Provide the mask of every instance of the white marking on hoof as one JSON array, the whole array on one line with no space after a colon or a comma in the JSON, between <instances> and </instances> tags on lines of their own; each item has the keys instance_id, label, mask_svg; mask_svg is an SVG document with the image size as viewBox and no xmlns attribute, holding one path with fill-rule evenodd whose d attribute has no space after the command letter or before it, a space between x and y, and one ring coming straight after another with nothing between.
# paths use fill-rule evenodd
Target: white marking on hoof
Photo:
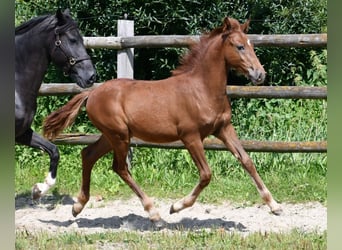
<instances>
[{"instance_id":1,"label":"white marking on hoof","mask_svg":"<svg viewBox=\"0 0 342 250\"><path fill-rule=\"evenodd\" d=\"M273 201L270 202L269 207L271 208L271 212L276 215L278 215L282 214L283 211L281 207L277 202L273 200Z\"/></svg>"},{"instance_id":2,"label":"white marking on hoof","mask_svg":"<svg viewBox=\"0 0 342 250\"><path fill-rule=\"evenodd\" d=\"M46 194L49 189L54 185L55 185L56 179L55 179L51 177L51 173L49 173L45 179L44 183L38 183L33 187L32 192L36 193L32 195L36 196L39 195L37 196L41 197Z\"/></svg>"},{"instance_id":3,"label":"white marking on hoof","mask_svg":"<svg viewBox=\"0 0 342 250\"><path fill-rule=\"evenodd\" d=\"M51 174L50 171L45 180L45 183L51 187L51 186L55 185L56 181L56 179L51 177Z\"/></svg>"},{"instance_id":4,"label":"white marking on hoof","mask_svg":"<svg viewBox=\"0 0 342 250\"><path fill-rule=\"evenodd\" d=\"M181 211L183 208L184 210L184 198L174 203L171 207L170 212L171 214L174 213Z\"/></svg>"},{"instance_id":5,"label":"white marking on hoof","mask_svg":"<svg viewBox=\"0 0 342 250\"><path fill-rule=\"evenodd\" d=\"M149 213L149 219L152 221L157 222L155 221L160 221L161 219L159 212L155 209L154 209L150 212Z\"/></svg>"}]
</instances>

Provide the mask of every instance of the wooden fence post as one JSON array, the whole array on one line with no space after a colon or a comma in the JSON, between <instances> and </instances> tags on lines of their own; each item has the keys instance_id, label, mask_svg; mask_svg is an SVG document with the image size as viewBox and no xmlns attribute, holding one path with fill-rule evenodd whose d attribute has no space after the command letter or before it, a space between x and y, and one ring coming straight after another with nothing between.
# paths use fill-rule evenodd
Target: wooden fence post
<instances>
[{"instance_id":1,"label":"wooden fence post","mask_svg":"<svg viewBox=\"0 0 342 250\"><path fill-rule=\"evenodd\" d=\"M117 78L129 78L133 79L134 77L134 51L133 47L128 49L118 50L117 55ZM118 20L118 37L127 37L134 36L134 21L130 20Z\"/></svg>"}]
</instances>

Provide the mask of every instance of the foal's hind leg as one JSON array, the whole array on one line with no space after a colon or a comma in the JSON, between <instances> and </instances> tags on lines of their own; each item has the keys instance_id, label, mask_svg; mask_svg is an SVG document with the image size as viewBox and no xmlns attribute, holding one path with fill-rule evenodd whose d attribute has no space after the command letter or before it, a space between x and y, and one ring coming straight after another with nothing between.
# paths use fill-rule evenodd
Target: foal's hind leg
<instances>
[{"instance_id":1,"label":"foal's hind leg","mask_svg":"<svg viewBox=\"0 0 342 250\"><path fill-rule=\"evenodd\" d=\"M112 141L114 149L113 169L125 182L133 191L139 198L143 206L145 211L149 212L149 219L153 222L160 222L161 217L160 217L159 213L155 207L153 201L150 197L146 195L134 180L131 175L128 169L128 165L126 160L129 148L129 139L125 140L114 140ZM157 224L157 226L161 226L161 224Z\"/></svg>"},{"instance_id":2,"label":"foal's hind leg","mask_svg":"<svg viewBox=\"0 0 342 250\"><path fill-rule=\"evenodd\" d=\"M45 179L44 183L37 183L33 186L32 191L32 198L35 200L41 197L55 184L56 180L57 171L57 167L59 160L59 152L57 146L52 143L46 140L31 129L27 129L25 133L19 136L15 139L18 143L42 150L48 153L50 158L50 163L49 172Z\"/></svg>"},{"instance_id":3,"label":"foal's hind leg","mask_svg":"<svg viewBox=\"0 0 342 250\"><path fill-rule=\"evenodd\" d=\"M199 137L197 138L188 138L187 140L183 140L185 146L188 150L193 160L199 171L200 179L199 183L195 187L189 195L183 198L172 205L170 209L171 214L182 210L193 205L199 195L206 186L210 183L211 177L211 171L207 163L203 146L203 144Z\"/></svg>"},{"instance_id":4,"label":"foal's hind leg","mask_svg":"<svg viewBox=\"0 0 342 250\"><path fill-rule=\"evenodd\" d=\"M82 157L82 180L81 189L79 194L77 198L77 202L73 205L72 212L73 216L77 216L83 209L86 203L88 202L90 194L90 186L91 172L93 167L97 160L107 153L111 150L111 146L107 139L103 135L94 143L90 145L83 149L81 153Z\"/></svg>"},{"instance_id":5,"label":"foal's hind leg","mask_svg":"<svg viewBox=\"0 0 342 250\"><path fill-rule=\"evenodd\" d=\"M225 127L221 129L217 135L218 138L222 140L227 147L232 153L241 163L244 168L252 178L256 186L258 191L265 202L270 208L272 212L277 215L281 214L282 210L279 204L273 199L272 195L263 182L256 169L254 164L247 153L243 148L240 141L237 136L234 128L231 123Z\"/></svg>"}]
</instances>

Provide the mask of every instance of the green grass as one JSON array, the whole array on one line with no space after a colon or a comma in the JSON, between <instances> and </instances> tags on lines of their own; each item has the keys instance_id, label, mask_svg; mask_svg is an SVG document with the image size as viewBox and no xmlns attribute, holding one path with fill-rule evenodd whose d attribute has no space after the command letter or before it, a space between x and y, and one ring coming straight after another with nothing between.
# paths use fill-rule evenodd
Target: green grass
<instances>
[{"instance_id":1,"label":"green grass","mask_svg":"<svg viewBox=\"0 0 342 250\"><path fill-rule=\"evenodd\" d=\"M97 233L88 235L80 233L64 233L56 235L52 235L45 232L32 234L24 231L16 232L16 249L75 249L98 249L102 247L105 249L137 249L141 250L148 249L242 249L272 249L286 250L291 249L312 250L327 249L327 231L322 234L312 233L305 233L294 230L289 233L282 234L276 233L255 233L245 236L235 233L229 233L220 229L213 229L209 230L189 231L172 231L150 232L143 233L139 232L119 232Z\"/></svg>"},{"instance_id":2,"label":"green grass","mask_svg":"<svg viewBox=\"0 0 342 250\"><path fill-rule=\"evenodd\" d=\"M325 204L327 199L326 164L326 154L283 154L261 153L250 153L251 156L256 163L259 172L264 181L277 200L281 202L297 202L318 201ZM172 150L135 148L131 172L137 182L150 196L164 198L179 198L190 192L199 179L198 170L190 160L189 154L184 150ZM211 182L199 197L199 201L206 202L220 202L227 200L248 205L262 202L251 180L234 157L229 152L220 152L208 151L207 153L213 174ZM112 156L109 154L98 162L92 171L91 188L91 195L101 195L107 199L114 199L122 197L129 197L134 194L128 187L111 169ZM70 156L62 153L57 182L53 190L60 194L76 195L79 191L81 179L81 161L78 155L82 147L73 145L73 152ZM34 156L36 162L28 161L24 163L16 162L16 194L27 193L33 184L43 180L48 167L48 157L42 153ZM29 148L24 151L31 151Z\"/></svg>"}]
</instances>

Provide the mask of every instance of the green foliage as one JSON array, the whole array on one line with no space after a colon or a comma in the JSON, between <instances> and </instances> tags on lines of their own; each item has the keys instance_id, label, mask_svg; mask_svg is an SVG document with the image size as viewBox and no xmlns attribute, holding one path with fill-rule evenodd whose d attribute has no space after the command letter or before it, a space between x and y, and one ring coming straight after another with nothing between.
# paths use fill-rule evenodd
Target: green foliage
<instances>
[{"instance_id":1,"label":"green foliage","mask_svg":"<svg viewBox=\"0 0 342 250\"><path fill-rule=\"evenodd\" d=\"M308 82L308 84L315 86L327 86L327 51L326 49L321 52L323 53L318 53L314 50L311 50L310 53L311 64L311 68L308 68L306 73L307 73L306 77ZM305 83L298 75L300 81L296 81L300 84L304 85Z\"/></svg>"},{"instance_id":2,"label":"green foliage","mask_svg":"<svg viewBox=\"0 0 342 250\"><path fill-rule=\"evenodd\" d=\"M276 1L260 0L262 1L255 1L256 13L251 17L262 21L254 30L253 27L251 33L264 34L296 34L319 33L327 32L327 0L314 0L297 2L293 1ZM310 49L304 48L257 48L256 51L268 74L267 81L268 85L294 85L295 76L300 75L304 76L306 74L306 68L310 67L311 63L310 54ZM321 49L316 49L318 54L323 53ZM304 82L308 78L303 77Z\"/></svg>"},{"instance_id":3,"label":"green foliage","mask_svg":"<svg viewBox=\"0 0 342 250\"><path fill-rule=\"evenodd\" d=\"M252 18L250 33L261 34L273 34L318 33L327 32L327 0L314 0L298 2L288 1L251 0L245 1L185 1L181 0L169 1L116 1L112 0L104 1L46 1L38 0L29 2L23 1L16 1L16 24L28 19L33 16L54 12L57 7L69 8L79 22L79 27L85 36L117 36L117 19L123 18L126 13L128 18L135 21L135 35L199 34L220 25L224 16L231 16L241 21ZM287 85L292 84L294 72L298 74L305 74L305 68L311 63L308 49L284 48L258 48L258 54L268 73L268 84L282 84ZM170 70L175 68L178 63L178 58L185 51L181 49L135 49L135 79L161 79L170 75ZM116 51L105 49L90 50L91 56L95 64L99 77L99 82L116 77ZM247 82L243 79L238 78L242 82Z\"/></svg>"}]
</instances>

